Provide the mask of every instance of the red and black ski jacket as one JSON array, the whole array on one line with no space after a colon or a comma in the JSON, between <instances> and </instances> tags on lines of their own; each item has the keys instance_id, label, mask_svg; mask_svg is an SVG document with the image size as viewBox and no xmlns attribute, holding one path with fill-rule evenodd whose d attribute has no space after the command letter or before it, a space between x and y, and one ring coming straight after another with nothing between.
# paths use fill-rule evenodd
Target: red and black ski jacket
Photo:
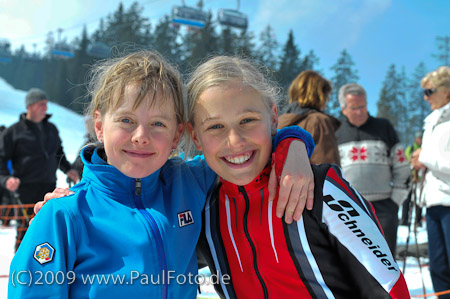
<instances>
[{"instance_id":1,"label":"red and black ski jacket","mask_svg":"<svg viewBox=\"0 0 450 299\"><path fill-rule=\"evenodd\" d=\"M275 210L278 198L272 202L268 201L268 180L271 167L267 167L254 181L245 186L237 186L222 179L208 197L203 216L204 223L198 246L199 259L205 261L213 274L217 276L215 288L221 298L403 298L410 298L403 275L391 254L371 205L343 178L339 167L330 164L312 165L315 180L314 207L311 211L305 210L301 220L288 224L276 217ZM282 142L277 149L276 171L279 175L279 165L284 165L285 153L279 156L283 149L280 145L285 143L284 152L287 152L288 142Z\"/></svg>"}]
</instances>

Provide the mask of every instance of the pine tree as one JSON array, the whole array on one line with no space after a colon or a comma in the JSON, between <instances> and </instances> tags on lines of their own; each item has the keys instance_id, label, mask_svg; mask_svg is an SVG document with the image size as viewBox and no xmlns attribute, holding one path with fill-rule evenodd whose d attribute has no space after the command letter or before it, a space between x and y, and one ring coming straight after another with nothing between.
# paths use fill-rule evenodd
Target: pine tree
<instances>
[{"instance_id":1,"label":"pine tree","mask_svg":"<svg viewBox=\"0 0 450 299\"><path fill-rule=\"evenodd\" d=\"M330 68L334 73L334 75L331 79L333 87L331 97L326 110L328 113L338 118L342 119L341 109L338 98L338 93L340 88L344 85L350 83L355 83L359 80L358 71L354 67L355 63L354 63L350 54L349 54L345 48L341 53L336 63Z\"/></svg>"},{"instance_id":2,"label":"pine tree","mask_svg":"<svg viewBox=\"0 0 450 299\"><path fill-rule=\"evenodd\" d=\"M87 77L88 68L87 66L93 63L93 59L87 54L87 49L89 44L93 42L89 40L86 27L83 27L81 38L76 40L75 54L73 59L69 61L69 75L68 79L71 86L72 86L68 91L67 97L69 98L68 107L77 112L82 113L89 99L85 98L86 92L85 86L86 82L85 81Z\"/></svg>"},{"instance_id":3,"label":"pine tree","mask_svg":"<svg viewBox=\"0 0 450 299\"><path fill-rule=\"evenodd\" d=\"M393 63L389 68L384 80L377 105L378 111L377 116L388 119L397 131L398 134L402 139L404 135L404 128L405 116L405 110L404 106L405 92L406 87L404 72L397 74L396 67Z\"/></svg>"},{"instance_id":4,"label":"pine tree","mask_svg":"<svg viewBox=\"0 0 450 299\"><path fill-rule=\"evenodd\" d=\"M236 45L235 54L248 59L255 59L256 57L256 53L254 39L255 38L253 33L249 31L241 31L237 38L236 43Z\"/></svg>"},{"instance_id":5,"label":"pine tree","mask_svg":"<svg viewBox=\"0 0 450 299\"><path fill-rule=\"evenodd\" d=\"M437 36L436 38L436 42L439 53L437 54L432 54L433 57L437 59L440 63L442 65L450 66L450 36Z\"/></svg>"},{"instance_id":6,"label":"pine tree","mask_svg":"<svg viewBox=\"0 0 450 299\"><path fill-rule=\"evenodd\" d=\"M406 145L409 140L409 136L414 135L414 131L410 124L408 111L408 100L407 91L408 79L404 67L402 69L397 75L397 80L398 88L396 94L396 99L395 105L396 115L398 120L396 129L399 134L399 137L402 144Z\"/></svg>"},{"instance_id":7,"label":"pine tree","mask_svg":"<svg viewBox=\"0 0 450 299\"><path fill-rule=\"evenodd\" d=\"M415 69L407 85L407 93L408 97L407 112L409 116L409 125L411 129L411 133L407 137L410 144L414 138L414 134L419 131L423 129L423 122L425 118L431 111L429 104L424 100L423 90L420 85L421 79L426 75L427 71L424 63L420 62Z\"/></svg>"},{"instance_id":8,"label":"pine tree","mask_svg":"<svg viewBox=\"0 0 450 299\"><path fill-rule=\"evenodd\" d=\"M211 12L209 12L204 27L200 29L189 28L183 38L182 46L183 60L181 65L183 73L189 72L209 55L218 54L217 36L212 18Z\"/></svg>"},{"instance_id":9,"label":"pine tree","mask_svg":"<svg viewBox=\"0 0 450 299\"><path fill-rule=\"evenodd\" d=\"M138 2L134 2L129 9L125 11L122 3L120 3L117 11L112 14L107 16L107 19L103 39L107 45L112 46L119 45L119 51L124 50L132 51L136 48L149 47L152 41L150 24L148 18L141 17L143 8L139 6ZM95 35L101 35L101 32L96 32Z\"/></svg>"},{"instance_id":10,"label":"pine tree","mask_svg":"<svg viewBox=\"0 0 450 299\"><path fill-rule=\"evenodd\" d=\"M283 48L281 56L279 57L280 61L279 65L278 74L279 82L281 86L286 89L295 77L298 75L301 63L300 58L300 51L296 45L295 45L293 32L294 31L290 30L288 35L288 39L285 44Z\"/></svg>"},{"instance_id":11,"label":"pine tree","mask_svg":"<svg viewBox=\"0 0 450 299\"><path fill-rule=\"evenodd\" d=\"M260 45L257 50L257 56L260 61L267 67L273 71L275 71L277 66L277 62L275 58L277 50L278 50L279 46L274 30L270 25L267 25L265 29L261 32L259 37Z\"/></svg>"},{"instance_id":12,"label":"pine tree","mask_svg":"<svg viewBox=\"0 0 450 299\"><path fill-rule=\"evenodd\" d=\"M313 70L318 67L319 61L320 60L316 55L314 52L314 50L310 50L310 51L301 61L299 73L304 71L307 70Z\"/></svg>"},{"instance_id":13,"label":"pine tree","mask_svg":"<svg viewBox=\"0 0 450 299\"><path fill-rule=\"evenodd\" d=\"M178 64L181 62L180 55L180 46L177 42L177 38L179 33L179 27L173 25L171 19L166 14L158 23L155 28L154 35L153 33L154 43L151 47L155 49L171 62Z\"/></svg>"}]
</instances>

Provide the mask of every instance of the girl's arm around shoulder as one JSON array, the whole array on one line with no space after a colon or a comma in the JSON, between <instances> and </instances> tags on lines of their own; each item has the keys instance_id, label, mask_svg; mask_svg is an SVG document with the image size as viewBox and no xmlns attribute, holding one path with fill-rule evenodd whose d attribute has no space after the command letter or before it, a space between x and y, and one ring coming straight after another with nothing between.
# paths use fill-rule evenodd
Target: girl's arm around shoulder
<instances>
[{"instance_id":1,"label":"girl's arm around shoulder","mask_svg":"<svg viewBox=\"0 0 450 299\"><path fill-rule=\"evenodd\" d=\"M306 204L307 209L312 209L314 196L313 192L314 188L314 180L310 165L309 159L314 151L314 142L311 135L299 126L289 126L277 131L273 141L272 170L269 183L269 200L273 200L276 195L276 188L279 184L278 200L276 210L276 215L280 218L284 216L286 223L292 223L293 220L299 220Z\"/></svg>"}]
</instances>

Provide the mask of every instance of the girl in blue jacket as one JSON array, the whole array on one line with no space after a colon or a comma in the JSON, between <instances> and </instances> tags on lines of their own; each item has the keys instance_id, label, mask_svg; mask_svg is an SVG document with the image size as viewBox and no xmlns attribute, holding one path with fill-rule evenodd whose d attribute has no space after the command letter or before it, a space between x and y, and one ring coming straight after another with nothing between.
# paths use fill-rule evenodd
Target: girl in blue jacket
<instances>
[{"instance_id":1,"label":"girl in blue jacket","mask_svg":"<svg viewBox=\"0 0 450 299\"><path fill-rule=\"evenodd\" d=\"M185 164L181 159L168 159L171 152L176 149L184 129L184 113L182 87L178 72L161 57L153 52L144 51L104 62L94 72L90 87L92 99L88 111L92 121L91 126L102 146L87 146L81 153L84 169L82 181L72 189L75 193L68 197L55 199L47 203L30 227L11 264L8 291L8 298L117 298L145 296L149 298L195 298L198 280L195 247L201 230L201 213L206 195L217 177L202 159L195 159ZM278 133L277 138L289 137L291 133L286 131ZM292 131L294 136L302 136L303 131Z\"/></svg>"}]
</instances>

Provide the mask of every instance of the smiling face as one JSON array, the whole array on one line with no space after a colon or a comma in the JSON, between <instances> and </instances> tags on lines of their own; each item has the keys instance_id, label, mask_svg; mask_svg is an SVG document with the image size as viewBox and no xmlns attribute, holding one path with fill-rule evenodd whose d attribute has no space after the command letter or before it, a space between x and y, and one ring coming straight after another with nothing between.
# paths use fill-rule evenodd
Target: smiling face
<instances>
[{"instance_id":1,"label":"smiling face","mask_svg":"<svg viewBox=\"0 0 450 299\"><path fill-rule=\"evenodd\" d=\"M225 84L208 88L200 95L194 109L194 127L188 124L193 140L198 150L202 150L208 164L221 178L238 185L245 185L249 183L262 171L269 161L272 150L271 146L272 142L271 137L276 131L277 119L277 109L275 105L270 109L266 106L260 94L250 87L244 86L239 81L232 81Z\"/></svg>"},{"instance_id":2,"label":"smiling face","mask_svg":"<svg viewBox=\"0 0 450 299\"><path fill-rule=\"evenodd\" d=\"M428 96L424 94L424 99L429 103L431 110L435 110L442 107L448 103L450 102L450 92L447 88L443 87L439 87L435 92ZM425 85L424 84L425 89L433 89L434 85L432 83L430 79Z\"/></svg>"},{"instance_id":3,"label":"smiling face","mask_svg":"<svg viewBox=\"0 0 450 299\"><path fill-rule=\"evenodd\" d=\"M142 178L151 174L163 166L167 160L171 150L177 146L180 137L183 131L183 124L177 124L173 101L169 100L163 101L157 94L152 104L151 97L153 93L149 92L143 102L133 111L133 106L139 90L139 85L128 85L125 89L124 98L116 109L112 109L102 116L97 110L95 113L95 129L98 140L103 142L107 158L109 164L115 167L124 174L133 178Z\"/></svg>"}]
</instances>

